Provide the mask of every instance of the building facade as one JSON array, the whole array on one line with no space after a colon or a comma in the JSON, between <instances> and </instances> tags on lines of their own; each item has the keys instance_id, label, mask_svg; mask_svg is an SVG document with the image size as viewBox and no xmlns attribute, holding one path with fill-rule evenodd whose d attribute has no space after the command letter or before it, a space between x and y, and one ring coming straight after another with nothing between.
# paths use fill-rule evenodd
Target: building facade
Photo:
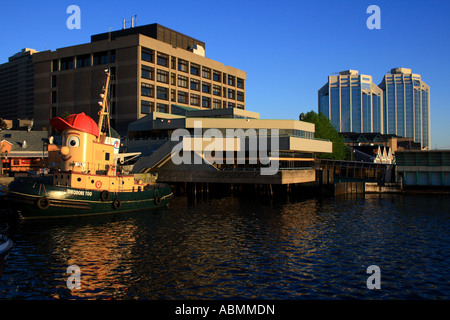
<instances>
[{"instance_id":1,"label":"building facade","mask_svg":"<svg viewBox=\"0 0 450 320\"><path fill-rule=\"evenodd\" d=\"M23 119L33 119L33 113L34 67L33 69L32 57L37 51L33 49L25 48L20 52L10 57L8 62L0 65L0 118L12 120Z\"/></svg>"},{"instance_id":2,"label":"building facade","mask_svg":"<svg viewBox=\"0 0 450 320\"><path fill-rule=\"evenodd\" d=\"M158 181L177 182L244 183L281 184L314 182L316 178L314 167L316 153L332 153L332 142L314 138L315 125L306 121L261 119L258 113L232 108L216 110L191 110L184 108L184 112L178 109L178 115L154 112L140 119L130 123L126 145L128 154L140 153L141 156L134 165L132 170L137 173L158 172ZM272 178L264 178L260 176L269 176ZM270 169L270 173L263 172Z\"/></svg>"},{"instance_id":3,"label":"building facade","mask_svg":"<svg viewBox=\"0 0 450 320\"><path fill-rule=\"evenodd\" d=\"M318 99L319 111L329 118L333 126L340 132L357 132L366 133L383 131L383 115L382 104L383 98L381 89L373 83L371 76L359 74L357 70L349 70L341 72L337 75L328 76L328 81L318 92Z\"/></svg>"},{"instance_id":4,"label":"building facade","mask_svg":"<svg viewBox=\"0 0 450 320\"><path fill-rule=\"evenodd\" d=\"M49 128L49 118L68 113L78 113L83 112L97 119L99 95L104 84L104 68L110 68L112 75L110 94L111 124L120 134L126 134L128 123L140 118L152 112L171 113L171 105L177 104L198 109L245 108L245 90L246 72L223 64L205 57L204 43L157 24L153 24L91 36L91 43L42 52L33 56L35 84L34 94L35 110L35 128Z\"/></svg>"},{"instance_id":5,"label":"building facade","mask_svg":"<svg viewBox=\"0 0 450 320\"><path fill-rule=\"evenodd\" d=\"M431 144L430 127L430 87L422 80L420 74L411 74L411 69L403 68L396 68L391 70L391 74L385 75L379 86L383 91L384 133L391 134L395 134L401 137L411 137L416 142L421 143L423 149L429 148Z\"/></svg>"}]
</instances>

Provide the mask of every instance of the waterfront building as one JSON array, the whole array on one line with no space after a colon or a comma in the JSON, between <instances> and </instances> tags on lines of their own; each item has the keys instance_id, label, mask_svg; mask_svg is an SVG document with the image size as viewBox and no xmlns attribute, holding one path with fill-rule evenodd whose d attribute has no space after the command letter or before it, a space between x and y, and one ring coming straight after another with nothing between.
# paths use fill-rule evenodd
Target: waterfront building
<instances>
[{"instance_id":1,"label":"waterfront building","mask_svg":"<svg viewBox=\"0 0 450 320\"><path fill-rule=\"evenodd\" d=\"M430 126L430 87L421 79L421 75L411 73L411 69L403 68L393 68L390 74L386 74L379 86L383 91L383 111L384 117L383 119L384 133L391 134L395 134L401 137L411 137L425 149L430 147L431 143Z\"/></svg>"},{"instance_id":2,"label":"waterfront building","mask_svg":"<svg viewBox=\"0 0 450 320\"><path fill-rule=\"evenodd\" d=\"M0 154L2 174L8 174L12 175L20 172L25 173L31 171L37 171L41 169L47 168L48 152L48 132L44 131L16 130L0 130L1 151Z\"/></svg>"},{"instance_id":3,"label":"waterfront building","mask_svg":"<svg viewBox=\"0 0 450 320\"><path fill-rule=\"evenodd\" d=\"M84 113L96 119L98 111L98 93L102 89L104 78L104 69L109 68L112 74L110 102L111 110L111 125L122 135L126 134L128 124L152 112L172 113L172 105L177 104L198 109L215 109L230 108L245 109L245 90L246 72L205 57L205 43L198 40L157 24L150 24L91 36L91 43L57 49L56 51L46 51L33 55L35 70L34 108L36 129L49 128L49 119L67 113Z\"/></svg>"},{"instance_id":4,"label":"waterfront building","mask_svg":"<svg viewBox=\"0 0 450 320\"><path fill-rule=\"evenodd\" d=\"M383 103L382 90L372 82L372 76L368 75L359 74L357 70L347 70L341 72L337 75L332 75L328 76L328 81L318 92L318 98L319 112L323 113L331 122L338 132L359 132L363 133L376 132L383 132L383 112L382 107Z\"/></svg>"},{"instance_id":5,"label":"waterfront building","mask_svg":"<svg viewBox=\"0 0 450 320\"><path fill-rule=\"evenodd\" d=\"M415 151L398 151L396 154L396 167L397 181L402 182L404 186L409 187L423 186L440 188L445 187L450 187L450 150L417 150Z\"/></svg>"},{"instance_id":6,"label":"waterfront building","mask_svg":"<svg viewBox=\"0 0 450 320\"><path fill-rule=\"evenodd\" d=\"M173 182L231 183L258 184L284 184L312 182L316 181L316 174L314 164L316 153L332 153L332 145L330 141L314 138L315 124L296 120L276 120L260 119L259 113L233 108L214 110L199 110L173 105L173 114L154 112L129 124L128 139L125 144L130 155L139 151L142 155L134 165L133 172L158 172L158 181ZM192 158L187 158L187 162L177 163L173 160L174 150L177 150L181 142L183 147L181 153L193 151ZM264 176L261 169L272 166L274 160L277 164L276 173ZM173 139L173 134L181 129L183 133L180 139ZM261 151L267 152L268 163L261 158ZM256 148L252 150L251 139L258 142ZM213 133L213 139L208 133Z\"/></svg>"},{"instance_id":7,"label":"waterfront building","mask_svg":"<svg viewBox=\"0 0 450 320\"><path fill-rule=\"evenodd\" d=\"M10 57L7 62L0 65L0 118L12 120L21 119L32 119L34 114L33 111L34 69L32 59L33 55L37 53L37 50L26 48L20 52Z\"/></svg>"}]
</instances>

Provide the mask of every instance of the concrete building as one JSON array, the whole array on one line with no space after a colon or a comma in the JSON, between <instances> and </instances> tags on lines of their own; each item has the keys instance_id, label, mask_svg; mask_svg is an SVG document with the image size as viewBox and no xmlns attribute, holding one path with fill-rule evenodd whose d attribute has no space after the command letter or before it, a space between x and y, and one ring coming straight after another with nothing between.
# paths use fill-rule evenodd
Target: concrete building
<instances>
[{"instance_id":1,"label":"concrete building","mask_svg":"<svg viewBox=\"0 0 450 320\"><path fill-rule=\"evenodd\" d=\"M384 129L383 133L394 134L401 137L411 137L425 149L430 147L431 143L430 126L430 87L421 79L421 75L411 73L411 69L403 68L393 68L390 74L385 75L379 86L383 91L383 112L384 116L383 121Z\"/></svg>"},{"instance_id":2,"label":"concrete building","mask_svg":"<svg viewBox=\"0 0 450 320\"><path fill-rule=\"evenodd\" d=\"M383 103L382 90L372 82L372 76L359 74L357 70L340 71L338 75L332 75L328 77L328 81L318 92L318 99L319 111L329 118L333 126L340 132L359 132L363 133L376 132L383 132L383 112L382 107Z\"/></svg>"},{"instance_id":3,"label":"concrete building","mask_svg":"<svg viewBox=\"0 0 450 320\"><path fill-rule=\"evenodd\" d=\"M402 182L405 187L435 187L439 188L443 187L450 188L450 150L422 150L420 151L398 151L396 154L396 164L397 180Z\"/></svg>"},{"instance_id":4,"label":"concrete building","mask_svg":"<svg viewBox=\"0 0 450 320\"><path fill-rule=\"evenodd\" d=\"M34 70L32 61L32 57L37 51L33 49L25 48L20 52L10 57L8 62L0 65L0 118L11 120L24 119L32 119L34 114L33 112L34 84Z\"/></svg>"},{"instance_id":5,"label":"concrete building","mask_svg":"<svg viewBox=\"0 0 450 320\"><path fill-rule=\"evenodd\" d=\"M316 181L316 173L314 169L315 153L332 153L332 142L314 138L315 124L294 120L261 120L258 113L232 108L217 110L196 110L179 106L172 106L177 115L154 112L130 124L128 133L127 150L131 154L139 152L143 155L134 165L133 171L137 173L158 172L158 181L173 182L267 184L285 184L308 183ZM276 162L276 170L270 174L263 173L265 168L269 169ZM180 164L174 159L177 155L184 158ZM174 139L174 134L180 137Z\"/></svg>"},{"instance_id":6,"label":"concrete building","mask_svg":"<svg viewBox=\"0 0 450 320\"><path fill-rule=\"evenodd\" d=\"M49 128L49 119L67 112L72 113L84 112L95 119L97 118L99 96L104 82L104 68L110 68L112 74L111 89L111 124L121 135L125 134L129 123L153 112L172 113L172 104L178 104L198 109L211 109L232 108L245 109L245 90L246 72L223 64L205 57L205 43L157 24L151 24L92 36L89 43L43 52L33 55L35 69L34 108L36 129Z\"/></svg>"}]
</instances>

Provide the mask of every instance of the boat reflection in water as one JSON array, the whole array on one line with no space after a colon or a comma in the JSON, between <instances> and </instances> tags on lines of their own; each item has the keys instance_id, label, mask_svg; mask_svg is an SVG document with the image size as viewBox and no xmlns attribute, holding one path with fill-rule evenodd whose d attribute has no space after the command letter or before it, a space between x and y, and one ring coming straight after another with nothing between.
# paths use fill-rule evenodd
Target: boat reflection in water
<instances>
[{"instance_id":1,"label":"boat reflection in water","mask_svg":"<svg viewBox=\"0 0 450 320\"><path fill-rule=\"evenodd\" d=\"M1 277L4 269L7 262L7 259L13 245L13 244L12 240L7 237L7 232L9 228L7 224L3 225L5 226L0 225L0 279Z\"/></svg>"}]
</instances>

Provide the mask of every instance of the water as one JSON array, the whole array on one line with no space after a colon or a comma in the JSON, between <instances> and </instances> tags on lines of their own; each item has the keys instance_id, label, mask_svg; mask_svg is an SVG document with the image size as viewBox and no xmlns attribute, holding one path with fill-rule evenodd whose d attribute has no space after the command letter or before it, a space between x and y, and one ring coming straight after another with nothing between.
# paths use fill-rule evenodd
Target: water
<instances>
[{"instance_id":1,"label":"water","mask_svg":"<svg viewBox=\"0 0 450 320\"><path fill-rule=\"evenodd\" d=\"M450 295L448 266L450 262L450 198L441 196L367 195L359 198L312 198L293 201L270 201L259 198L229 197L193 200L182 197L175 198L168 209L91 217L25 221L13 225L10 233L14 245L0 283L0 299L448 299ZM81 271L81 290L68 290L66 282L69 276L66 272L69 265L77 265ZM366 269L371 265L379 266L381 273L381 289L368 290L366 283L369 276Z\"/></svg>"}]
</instances>

